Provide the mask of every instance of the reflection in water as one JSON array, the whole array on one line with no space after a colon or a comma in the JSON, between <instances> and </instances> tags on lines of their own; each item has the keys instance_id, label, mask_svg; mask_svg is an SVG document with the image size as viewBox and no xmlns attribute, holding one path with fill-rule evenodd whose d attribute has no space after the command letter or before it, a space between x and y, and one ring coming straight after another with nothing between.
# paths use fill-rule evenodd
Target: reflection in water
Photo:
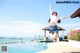
<instances>
[{"instance_id":1,"label":"reflection in water","mask_svg":"<svg viewBox=\"0 0 80 53\"><path fill-rule=\"evenodd\" d=\"M44 42L44 49L48 48L47 47L47 42Z\"/></svg>"},{"instance_id":2,"label":"reflection in water","mask_svg":"<svg viewBox=\"0 0 80 53\"><path fill-rule=\"evenodd\" d=\"M36 47L41 48L41 46L44 50L47 49L47 42L35 42L37 41L33 42L35 48ZM42 45L43 45L43 46L42 47Z\"/></svg>"}]
</instances>

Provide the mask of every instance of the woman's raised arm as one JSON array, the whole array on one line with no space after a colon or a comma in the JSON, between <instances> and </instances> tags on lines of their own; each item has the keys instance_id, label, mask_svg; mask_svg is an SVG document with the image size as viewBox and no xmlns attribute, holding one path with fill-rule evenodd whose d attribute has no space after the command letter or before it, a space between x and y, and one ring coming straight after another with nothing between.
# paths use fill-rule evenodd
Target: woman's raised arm
<instances>
[{"instance_id":1,"label":"woman's raised arm","mask_svg":"<svg viewBox=\"0 0 80 53\"><path fill-rule=\"evenodd\" d=\"M50 3L50 19L52 15L52 5Z\"/></svg>"}]
</instances>

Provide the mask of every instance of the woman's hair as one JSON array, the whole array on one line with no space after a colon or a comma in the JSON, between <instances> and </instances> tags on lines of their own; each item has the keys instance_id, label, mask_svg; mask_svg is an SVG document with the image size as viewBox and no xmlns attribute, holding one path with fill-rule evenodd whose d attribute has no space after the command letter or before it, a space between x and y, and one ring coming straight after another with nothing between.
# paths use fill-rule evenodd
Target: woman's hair
<instances>
[{"instance_id":1,"label":"woman's hair","mask_svg":"<svg viewBox=\"0 0 80 53\"><path fill-rule=\"evenodd\" d=\"M57 15L57 12L52 12L52 16L54 13ZM51 21L50 17L48 21L50 24L50 19ZM58 20L58 23L62 22L60 21L62 20Z\"/></svg>"},{"instance_id":2,"label":"woman's hair","mask_svg":"<svg viewBox=\"0 0 80 53\"><path fill-rule=\"evenodd\" d=\"M57 12L52 12L52 16L54 13L57 15Z\"/></svg>"}]
</instances>

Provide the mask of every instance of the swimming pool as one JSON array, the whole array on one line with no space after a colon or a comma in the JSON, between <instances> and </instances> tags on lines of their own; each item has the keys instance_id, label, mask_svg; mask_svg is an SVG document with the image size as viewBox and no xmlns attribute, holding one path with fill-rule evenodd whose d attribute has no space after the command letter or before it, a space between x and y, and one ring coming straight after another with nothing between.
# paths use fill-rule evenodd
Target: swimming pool
<instances>
[{"instance_id":1,"label":"swimming pool","mask_svg":"<svg viewBox=\"0 0 80 53\"><path fill-rule=\"evenodd\" d=\"M3 45L4 44L0 45L0 52L1 53L35 53L46 49L47 47L46 43L47 44L48 43L35 42L29 41L19 42L21 41L17 42L10 42L12 43L9 42ZM7 46L7 51L6 52L2 51L2 47L1 46ZM11 41L11 40L10 39L10 41Z\"/></svg>"}]
</instances>

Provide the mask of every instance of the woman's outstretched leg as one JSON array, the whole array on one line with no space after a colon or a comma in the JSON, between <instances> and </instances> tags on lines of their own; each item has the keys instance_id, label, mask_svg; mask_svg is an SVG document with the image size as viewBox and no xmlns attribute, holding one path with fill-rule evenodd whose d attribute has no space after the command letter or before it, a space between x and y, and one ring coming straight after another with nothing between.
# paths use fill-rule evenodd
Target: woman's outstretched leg
<instances>
[{"instance_id":1,"label":"woman's outstretched leg","mask_svg":"<svg viewBox=\"0 0 80 53\"><path fill-rule=\"evenodd\" d=\"M53 36L54 43L55 42L59 41L58 40L58 33L54 33Z\"/></svg>"},{"instance_id":2,"label":"woman's outstretched leg","mask_svg":"<svg viewBox=\"0 0 80 53\"><path fill-rule=\"evenodd\" d=\"M54 40L53 35L55 34L51 33L50 34L50 38L54 43Z\"/></svg>"}]
</instances>

